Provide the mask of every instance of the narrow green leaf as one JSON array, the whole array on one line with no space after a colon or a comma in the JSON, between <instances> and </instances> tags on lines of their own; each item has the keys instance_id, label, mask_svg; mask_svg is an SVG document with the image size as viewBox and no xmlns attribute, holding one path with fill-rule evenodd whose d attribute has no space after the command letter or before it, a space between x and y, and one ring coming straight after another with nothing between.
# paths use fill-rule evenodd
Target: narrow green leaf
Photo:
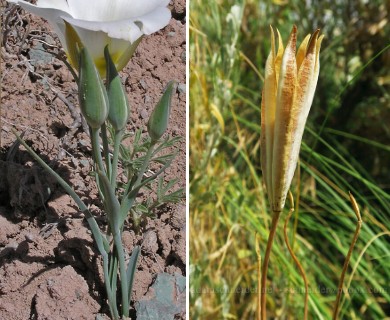
<instances>
[{"instance_id":1,"label":"narrow green leaf","mask_svg":"<svg viewBox=\"0 0 390 320\"><path fill-rule=\"evenodd\" d=\"M127 267L127 273L128 289L129 305L130 303L132 290L134 279L135 271L136 273L137 262L141 251L140 246L136 246L133 250Z\"/></svg>"},{"instance_id":2,"label":"narrow green leaf","mask_svg":"<svg viewBox=\"0 0 390 320\"><path fill-rule=\"evenodd\" d=\"M120 204L115 194L115 192L112 188L110 182L105 174L98 170L99 181L101 182L102 191L104 195L105 207L108 212L107 213L110 224L113 231L117 232L120 228L121 223L119 223L120 219L119 220L120 214L119 216L120 208Z\"/></svg>"}]
</instances>

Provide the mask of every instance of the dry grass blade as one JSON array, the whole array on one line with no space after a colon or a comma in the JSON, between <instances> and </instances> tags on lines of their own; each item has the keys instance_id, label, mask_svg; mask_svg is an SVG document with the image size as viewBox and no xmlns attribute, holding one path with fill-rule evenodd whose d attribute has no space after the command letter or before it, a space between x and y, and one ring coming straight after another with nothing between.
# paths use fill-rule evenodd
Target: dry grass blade
<instances>
[{"instance_id":1,"label":"dry grass blade","mask_svg":"<svg viewBox=\"0 0 390 320\"><path fill-rule=\"evenodd\" d=\"M291 204L291 208L285 222L284 227L284 234L285 242L287 246L289 252L297 266L304 282L305 289L304 310L304 320L306 320L308 315L308 283L306 275L304 269L295 255L292 248L291 247L288 240L287 230L287 226L292 214L293 214L294 210L294 202L293 197L291 192L289 190L289 199Z\"/></svg>"},{"instance_id":2,"label":"dry grass blade","mask_svg":"<svg viewBox=\"0 0 390 320\"><path fill-rule=\"evenodd\" d=\"M345 276L346 271L348 267L352 252L356 243L361 229L362 223L362 221L359 208L356 201L351 193L349 191L349 195L352 206L358 220L357 221L356 228L352 242L345 260L342 272L339 283L337 295L335 304L333 312L333 316L332 319L335 320L338 318L339 307L340 303L341 295L343 288L343 284Z\"/></svg>"}]
</instances>

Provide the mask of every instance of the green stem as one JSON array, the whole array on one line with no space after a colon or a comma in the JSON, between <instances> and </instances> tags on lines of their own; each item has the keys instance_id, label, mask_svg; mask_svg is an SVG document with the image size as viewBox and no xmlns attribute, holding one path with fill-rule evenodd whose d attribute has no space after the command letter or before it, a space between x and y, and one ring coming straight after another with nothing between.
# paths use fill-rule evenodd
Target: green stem
<instances>
[{"instance_id":1,"label":"green stem","mask_svg":"<svg viewBox=\"0 0 390 320\"><path fill-rule=\"evenodd\" d=\"M111 257L109 260L109 276L110 282L109 280L110 286L110 288L111 292L115 293L113 296L113 305L117 306L116 293L117 291L117 285L118 265L118 260L116 254L113 252L111 252Z\"/></svg>"},{"instance_id":2,"label":"green stem","mask_svg":"<svg viewBox=\"0 0 390 320\"><path fill-rule=\"evenodd\" d=\"M101 128L102 132L103 150L104 158L109 179L111 176L111 172L112 170L110 158L109 147L107 132L107 128L105 123L104 123Z\"/></svg>"},{"instance_id":3,"label":"green stem","mask_svg":"<svg viewBox=\"0 0 390 320\"><path fill-rule=\"evenodd\" d=\"M33 151L17 133L13 129L13 132L18 140L26 149L33 158L49 173L54 177L57 181L73 199L84 214L91 230L99 251L103 258L103 269L108 302L111 314L115 320L119 318L114 295L109 285L108 262L108 258L106 250L104 246L104 240L98 225L95 219L88 209L84 203L71 187Z\"/></svg>"},{"instance_id":4,"label":"green stem","mask_svg":"<svg viewBox=\"0 0 390 320\"><path fill-rule=\"evenodd\" d=\"M95 161L96 164L98 169L103 173L106 174L106 169L105 171L104 166L100 149L99 133L100 129L92 128L91 129L91 138L93 153Z\"/></svg>"},{"instance_id":5,"label":"green stem","mask_svg":"<svg viewBox=\"0 0 390 320\"><path fill-rule=\"evenodd\" d=\"M105 173L102 159L100 151L99 130L100 129L94 129L90 128L91 141L92 149L92 156L94 164L94 167L95 171L100 171ZM100 199L104 202L104 196L101 190L101 185L99 177L96 173L95 178L98 189Z\"/></svg>"},{"instance_id":6,"label":"green stem","mask_svg":"<svg viewBox=\"0 0 390 320\"><path fill-rule=\"evenodd\" d=\"M147 167L148 166L154 149L155 143L151 143L151 144L148 150L141 168L138 174L137 179L134 185L135 188L141 183L142 179Z\"/></svg>"},{"instance_id":7,"label":"green stem","mask_svg":"<svg viewBox=\"0 0 390 320\"><path fill-rule=\"evenodd\" d=\"M138 173L136 181L132 183L131 181L127 184L126 189L124 193L124 197L128 197L127 196L131 191L135 189L141 184L142 178L144 174L152 156L155 144L153 143L152 142L148 149L141 167Z\"/></svg>"},{"instance_id":8,"label":"green stem","mask_svg":"<svg viewBox=\"0 0 390 320\"><path fill-rule=\"evenodd\" d=\"M118 166L119 158L119 152L122 139L124 132L125 131L117 131L115 132L114 143L114 149L112 165L112 173L110 179L111 185L114 190L116 189L117 179Z\"/></svg>"},{"instance_id":9,"label":"green stem","mask_svg":"<svg viewBox=\"0 0 390 320\"><path fill-rule=\"evenodd\" d=\"M109 267L108 256L106 252L102 254L103 260L103 269L105 286L107 294L109 309L110 307L110 312L114 320L118 320L119 319L119 315L116 304L116 290L111 290L113 289L110 285L110 280Z\"/></svg>"},{"instance_id":10,"label":"green stem","mask_svg":"<svg viewBox=\"0 0 390 320\"><path fill-rule=\"evenodd\" d=\"M280 215L281 211L273 211L272 213L273 215L270 232L267 243L267 245L263 262L262 271L261 285L260 289L261 299L261 318L262 320L266 320L266 284L268 268L269 260L272 247L274 238L276 232L277 224L279 220Z\"/></svg>"},{"instance_id":11,"label":"green stem","mask_svg":"<svg viewBox=\"0 0 390 320\"><path fill-rule=\"evenodd\" d=\"M114 237L114 244L115 248L117 251L117 255L119 262L120 279L121 285L122 310L122 314L125 318L129 316L129 308L128 287L127 276L125 260L124 255L124 251L123 247L119 230L115 230Z\"/></svg>"}]
</instances>

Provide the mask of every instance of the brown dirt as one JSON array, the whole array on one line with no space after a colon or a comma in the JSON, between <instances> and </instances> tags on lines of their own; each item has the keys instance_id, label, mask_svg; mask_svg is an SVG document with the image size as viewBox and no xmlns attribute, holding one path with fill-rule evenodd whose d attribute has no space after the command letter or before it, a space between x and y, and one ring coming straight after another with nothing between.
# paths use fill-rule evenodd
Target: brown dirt
<instances>
[{"instance_id":1,"label":"brown dirt","mask_svg":"<svg viewBox=\"0 0 390 320\"><path fill-rule=\"evenodd\" d=\"M11 6L1 0L4 43L1 49L1 71L0 210L0 319L95 319L98 314L107 320L108 310L106 304L100 259L85 221L72 199L32 159L24 149L16 144L11 129L15 128L36 152L73 186L76 191L91 208L102 228L106 225L93 180L89 175L91 167L89 138L84 129L77 106L77 96L76 85L64 63L46 51L60 52L59 46L55 36L46 22L21 10L10 11ZM121 74L132 109L130 131L140 128L144 128L151 112L168 81L175 79L180 83L173 101L169 135L185 137L185 62L186 56L185 21L185 0L176 0L171 2L173 17L170 23L164 30L144 39L140 45L133 59ZM130 219L122 236L126 249L130 254L134 245L142 245L142 253L140 258L132 297L134 302L147 299L147 294L157 274L164 272L185 275L185 204L165 205L156 212L156 218L148 218L135 230ZM179 143L177 158L165 174L164 179L179 178L178 187L185 187L185 140ZM177 319L185 318L183 309Z\"/></svg>"}]
</instances>

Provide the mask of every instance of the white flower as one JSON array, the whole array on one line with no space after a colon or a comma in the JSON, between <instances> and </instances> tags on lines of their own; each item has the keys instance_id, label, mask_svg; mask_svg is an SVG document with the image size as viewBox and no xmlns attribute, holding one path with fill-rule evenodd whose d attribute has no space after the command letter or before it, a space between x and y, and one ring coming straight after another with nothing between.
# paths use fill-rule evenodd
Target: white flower
<instances>
[{"instance_id":1,"label":"white flower","mask_svg":"<svg viewBox=\"0 0 390 320\"><path fill-rule=\"evenodd\" d=\"M51 24L58 36L65 50L72 65L77 68L77 58L72 53L72 45L66 35L67 29L64 21L68 22L75 30L84 46L88 49L101 75L105 74L104 48L107 44L113 60L118 70L122 69L129 61L143 35L148 35L161 29L169 23L172 14L167 7L169 0L46 0L38 0L36 5L20 0L6 0L12 3L18 4L26 10L44 18Z\"/></svg>"}]
</instances>

